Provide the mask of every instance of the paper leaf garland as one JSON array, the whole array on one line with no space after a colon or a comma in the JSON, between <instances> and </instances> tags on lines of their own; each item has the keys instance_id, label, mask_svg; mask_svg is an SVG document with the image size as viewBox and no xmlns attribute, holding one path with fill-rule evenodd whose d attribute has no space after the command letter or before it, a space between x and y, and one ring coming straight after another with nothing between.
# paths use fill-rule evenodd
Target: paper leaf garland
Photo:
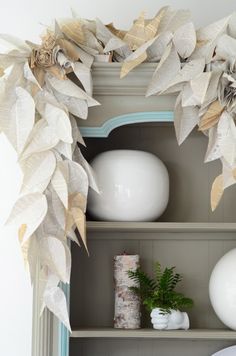
<instances>
[{"instance_id":1,"label":"paper leaf garland","mask_svg":"<svg viewBox=\"0 0 236 356\"><path fill-rule=\"evenodd\" d=\"M143 12L128 31L118 29L112 24L104 25L99 19L93 20L82 19L74 11L72 18L55 22L55 29L48 28L41 37L41 43L35 44L29 41L23 41L11 35L1 34L0 39L7 49L0 55L0 131L6 135L16 152L23 174L23 179L20 195L13 208L8 221L16 225L24 261L28 262L32 284L37 276L42 313L46 306L70 329L66 298L60 286L60 281L69 283L71 266L71 255L67 243L67 238L80 245L75 232L77 228L85 249L89 252L86 237L86 210L88 190L89 186L99 194L99 190L93 170L83 156L78 144L86 145L79 129L80 119L87 120L89 108L100 104L93 97L92 67L93 62L121 62L121 79L143 62L156 62L157 66L147 89L146 96L172 94L177 95L174 113L174 125L178 143L182 144L196 125L208 138L208 145L205 157L207 163L220 158L222 165L222 172L213 182L211 193L211 206L213 210L217 207L225 189L236 183L236 128L235 124L236 106L236 36L235 14L195 31L189 10L175 10L168 7L162 7L153 18L146 19ZM41 271L37 275L38 263Z\"/></svg>"}]
</instances>

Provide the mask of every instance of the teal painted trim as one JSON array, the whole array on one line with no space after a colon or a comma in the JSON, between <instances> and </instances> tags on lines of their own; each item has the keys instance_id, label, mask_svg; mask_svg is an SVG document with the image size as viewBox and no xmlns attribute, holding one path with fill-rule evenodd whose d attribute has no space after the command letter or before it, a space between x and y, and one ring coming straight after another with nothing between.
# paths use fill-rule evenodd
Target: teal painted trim
<instances>
[{"instance_id":1,"label":"teal painted trim","mask_svg":"<svg viewBox=\"0 0 236 356\"><path fill-rule=\"evenodd\" d=\"M140 112L127 114L111 118L105 122L102 126L98 127L80 127L80 130L83 137L108 137L111 131L118 127L129 124L141 123L150 122L173 122L174 116L172 111L158 111L156 112Z\"/></svg>"},{"instance_id":2,"label":"teal painted trim","mask_svg":"<svg viewBox=\"0 0 236 356\"><path fill-rule=\"evenodd\" d=\"M60 321L59 326L59 341L58 339L59 345L59 356L69 356L69 339L70 337L69 332L65 326ZM65 294L67 301L68 309L69 311L69 302L70 288L69 284L65 284L61 283L60 285Z\"/></svg>"}]
</instances>

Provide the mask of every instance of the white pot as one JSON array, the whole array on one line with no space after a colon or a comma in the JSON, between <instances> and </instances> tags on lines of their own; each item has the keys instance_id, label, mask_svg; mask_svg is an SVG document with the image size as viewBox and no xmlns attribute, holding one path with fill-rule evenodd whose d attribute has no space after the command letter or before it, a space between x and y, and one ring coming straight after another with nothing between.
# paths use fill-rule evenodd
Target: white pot
<instances>
[{"instance_id":1,"label":"white pot","mask_svg":"<svg viewBox=\"0 0 236 356\"><path fill-rule=\"evenodd\" d=\"M232 249L232 250L225 254L217 263L213 270L210 278L209 287L209 294L211 302L216 314L223 323L230 328L236 330L236 249Z\"/></svg>"},{"instance_id":2,"label":"white pot","mask_svg":"<svg viewBox=\"0 0 236 356\"><path fill-rule=\"evenodd\" d=\"M190 326L188 314L185 312L181 312L178 310L171 310L171 314L164 314L164 316L159 308L156 308L152 310L151 315L151 321L153 325L153 328L159 330L172 330L181 329L188 330Z\"/></svg>"},{"instance_id":3,"label":"white pot","mask_svg":"<svg viewBox=\"0 0 236 356\"><path fill-rule=\"evenodd\" d=\"M133 150L115 150L101 153L90 163L95 172L100 190L99 194L90 189L88 200L88 210L93 217L100 220L117 221L154 221L163 213L167 205L169 196L169 179L167 170L161 160L151 153Z\"/></svg>"}]
</instances>

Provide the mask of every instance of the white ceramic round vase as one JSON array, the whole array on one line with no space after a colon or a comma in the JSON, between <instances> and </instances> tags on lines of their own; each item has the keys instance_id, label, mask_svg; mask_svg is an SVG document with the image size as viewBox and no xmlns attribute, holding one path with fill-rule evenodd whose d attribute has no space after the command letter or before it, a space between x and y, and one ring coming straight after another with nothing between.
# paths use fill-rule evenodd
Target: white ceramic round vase
<instances>
[{"instance_id":1,"label":"white ceramic round vase","mask_svg":"<svg viewBox=\"0 0 236 356\"><path fill-rule=\"evenodd\" d=\"M151 321L153 325L153 328L159 330L174 330L181 329L188 330L190 326L188 314L185 312L181 312L178 310L171 310L170 313L163 314L159 308L154 308L151 313Z\"/></svg>"},{"instance_id":2,"label":"white ceramic round vase","mask_svg":"<svg viewBox=\"0 0 236 356\"><path fill-rule=\"evenodd\" d=\"M217 263L213 270L210 278L209 287L209 294L212 305L215 312L219 318L225 325L234 330L236 330L236 249L232 249L221 258Z\"/></svg>"},{"instance_id":3,"label":"white ceramic round vase","mask_svg":"<svg viewBox=\"0 0 236 356\"><path fill-rule=\"evenodd\" d=\"M115 221L155 221L165 210L168 202L169 194L169 179L167 169L160 159L151 153L135 150L112 150L100 154L90 163L95 173L100 191L100 195L91 189L88 198L88 210L91 215L98 220Z\"/></svg>"}]
</instances>

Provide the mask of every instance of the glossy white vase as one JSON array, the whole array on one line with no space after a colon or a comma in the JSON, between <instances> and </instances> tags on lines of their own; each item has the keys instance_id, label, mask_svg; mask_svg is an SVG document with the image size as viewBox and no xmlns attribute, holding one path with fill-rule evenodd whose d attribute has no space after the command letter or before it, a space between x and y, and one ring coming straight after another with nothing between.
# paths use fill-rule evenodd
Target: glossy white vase
<instances>
[{"instance_id":1,"label":"glossy white vase","mask_svg":"<svg viewBox=\"0 0 236 356\"><path fill-rule=\"evenodd\" d=\"M233 249L224 255L217 263L213 270L210 278L209 287L209 294L212 305L215 312L221 321L227 326L232 329L236 330L236 249Z\"/></svg>"},{"instance_id":2,"label":"glossy white vase","mask_svg":"<svg viewBox=\"0 0 236 356\"><path fill-rule=\"evenodd\" d=\"M153 325L153 328L159 330L174 330L181 329L188 330L190 326L188 314L185 312L181 312L178 310L171 310L171 312L166 314L163 314L159 308L154 308L151 313L151 321Z\"/></svg>"},{"instance_id":3,"label":"glossy white vase","mask_svg":"<svg viewBox=\"0 0 236 356\"><path fill-rule=\"evenodd\" d=\"M163 213L167 206L169 195L169 179L167 170L161 160L151 153L134 150L116 150L112 151L108 151L98 155L91 163L91 165L95 172L100 192L99 194L90 189L88 200L88 210L91 215L98 220L115 221L154 221Z\"/></svg>"}]
</instances>

